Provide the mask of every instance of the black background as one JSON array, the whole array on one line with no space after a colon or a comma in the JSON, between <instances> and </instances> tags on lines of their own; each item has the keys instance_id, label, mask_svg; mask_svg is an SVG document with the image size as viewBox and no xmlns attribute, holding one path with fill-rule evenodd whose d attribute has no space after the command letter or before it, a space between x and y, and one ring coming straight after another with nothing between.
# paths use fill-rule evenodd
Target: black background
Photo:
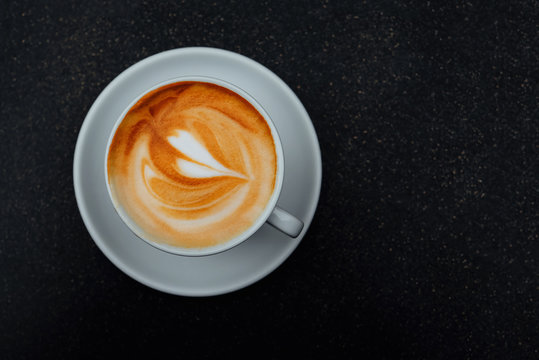
<instances>
[{"instance_id":1,"label":"black background","mask_svg":"<svg viewBox=\"0 0 539 360\"><path fill-rule=\"evenodd\" d=\"M445 359L530 359L538 357L538 239L539 214L538 7L537 1L328 1L127 2L3 1L0 10L0 147L2 158L0 185L0 353L2 358L105 358L113 352L156 355L166 350L179 357L227 357L231 351L259 358L284 358L297 348L301 357ZM299 247L283 265L261 281L237 292L210 298L186 298L161 293L135 282L111 264L90 239L78 212L72 184L72 159L77 136L87 111L102 89L125 68L155 53L184 46L209 46L231 50L252 58L275 72L295 91L309 112L319 138L323 160L323 183L319 206L312 225Z\"/></svg>"}]
</instances>

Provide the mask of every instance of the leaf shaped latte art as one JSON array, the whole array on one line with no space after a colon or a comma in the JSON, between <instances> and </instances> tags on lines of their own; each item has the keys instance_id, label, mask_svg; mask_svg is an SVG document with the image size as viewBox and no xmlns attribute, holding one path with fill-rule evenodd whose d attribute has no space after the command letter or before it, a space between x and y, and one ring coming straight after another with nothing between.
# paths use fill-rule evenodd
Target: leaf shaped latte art
<instances>
[{"instance_id":1,"label":"leaf shaped latte art","mask_svg":"<svg viewBox=\"0 0 539 360\"><path fill-rule=\"evenodd\" d=\"M107 168L113 201L138 225L146 237L154 241L184 247L202 247L215 245L229 240L247 230L262 213L274 190L277 164L277 159L271 131L263 118L253 106L236 94L217 85L195 82L181 82L161 87L147 94L131 108L116 131L109 149Z\"/></svg>"},{"instance_id":2,"label":"leaf shaped latte art","mask_svg":"<svg viewBox=\"0 0 539 360\"><path fill-rule=\"evenodd\" d=\"M182 159L177 159L177 165L181 172L187 176L195 178L206 178L220 176L232 176L248 180L246 176L225 167L214 158L203 145L198 142L188 131L178 130L176 136L171 136L167 138L170 144L178 150L196 162Z\"/></svg>"}]
</instances>

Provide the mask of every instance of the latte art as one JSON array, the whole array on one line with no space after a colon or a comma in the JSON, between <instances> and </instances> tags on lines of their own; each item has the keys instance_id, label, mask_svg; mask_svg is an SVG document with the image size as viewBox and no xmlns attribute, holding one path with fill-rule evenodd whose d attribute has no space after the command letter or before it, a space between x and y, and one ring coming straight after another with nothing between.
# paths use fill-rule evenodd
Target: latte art
<instances>
[{"instance_id":1,"label":"latte art","mask_svg":"<svg viewBox=\"0 0 539 360\"><path fill-rule=\"evenodd\" d=\"M213 84L198 82L180 82L161 87L145 95L128 112L118 127L110 145L107 162L108 181L115 206L132 220L142 232L144 237L153 241L186 248L201 248L220 244L236 237L250 228L262 214L274 191L277 169L277 157L271 130L262 115L247 101L232 91Z\"/></svg>"}]
</instances>

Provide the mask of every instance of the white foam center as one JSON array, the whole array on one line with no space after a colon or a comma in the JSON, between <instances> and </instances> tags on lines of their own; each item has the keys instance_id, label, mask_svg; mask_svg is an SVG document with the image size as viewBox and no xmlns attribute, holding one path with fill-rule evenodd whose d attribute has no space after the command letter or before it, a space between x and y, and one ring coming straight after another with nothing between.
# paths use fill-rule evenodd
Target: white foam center
<instances>
[{"instance_id":1,"label":"white foam center","mask_svg":"<svg viewBox=\"0 0 539 360\"><path fill-rule=\"evenodd\" d=\"M214 158L204 146L194 137L189 132L182 130L176 130L176 136L169 136L167 139L172 146L185 155L198 163L182 159L177 159L176 163L180 172L184 175L193 178L205 178L221 176L231 176L246 179L248 178L244 175L227 168Z\"/></svg>"}]
</instances>

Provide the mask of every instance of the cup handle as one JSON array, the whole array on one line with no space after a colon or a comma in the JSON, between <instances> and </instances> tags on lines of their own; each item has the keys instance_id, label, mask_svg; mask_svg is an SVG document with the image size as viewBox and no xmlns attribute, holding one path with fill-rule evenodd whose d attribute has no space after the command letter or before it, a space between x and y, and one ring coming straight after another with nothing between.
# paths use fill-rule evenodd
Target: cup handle
<instances>
[{"instance_id":1,"label":"cup handle","mask_svg":"<svg viewBox=\"0 0 539 360\"><path fill-rule=\"evenodd\" d=\"M293 238L295 238L299 235L302 230L304 225L302 221L297 218L284 210L276 206L267 221L272 226Z\"/></svg>"}]
</instances>

